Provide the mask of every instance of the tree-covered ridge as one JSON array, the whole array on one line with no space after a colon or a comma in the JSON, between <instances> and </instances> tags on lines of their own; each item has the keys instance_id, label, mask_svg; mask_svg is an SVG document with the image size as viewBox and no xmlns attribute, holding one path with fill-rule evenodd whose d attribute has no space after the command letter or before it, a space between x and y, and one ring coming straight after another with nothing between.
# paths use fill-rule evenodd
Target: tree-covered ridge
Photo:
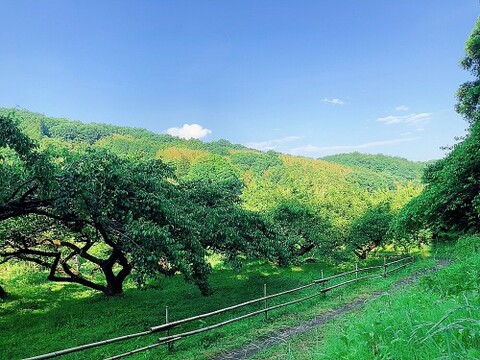
<instances>
[{"instance_id":1,"label":"tree-covered ridge","mask_svg":"<svg viewBox=\"0 0 480 360\"><path fill-rule=\"evenodd\" d=\"M327 156L320 159L348 166L358 170L356 174L352 174L351 180L356 181L362 185L362 180L367 187L369 182L381 186L394 181L411 181L420 182L422 175L427 163L421 162L413 162L400 157L395 157L378 154L365 154L355 152L350 153ZM361 169L366 170L371 171L362 171Z\"/></svg>"},{"instance_id":2,"label":"tree-covered ridge","mask_svg":"<svg viewBox=\"0 0 480 360\"><path fill-rule=\"evenodd\" d=\"M205 155L219 155L227 158L229 162L233 164L239 173L246 172L250 170L257 174L261 174L269 168L282 163L277 153L270 151L266 153L247 148L243 145L233 144L226 140L220 140L206 143L196 139L186 140L168 135L155 133L144 129L94 123L84 123L61 118L54 118L24 110L15 110L16 117L19 121L19 126L30 138L46 142L56 140L81 144L97 145L106 148L120 155L135 158L159 158L176 161L180 160L177 149L189 149L184 152L191 154L188 150L204 152ZM409 161L403 158L380 155L372 155L356 153L329 156L319 159L343 165L349 168L346 174L347 180L370 190L375 190L385 187L394 187L396 182L404 183L408 181L420 182L425 163ZM0 115L6 115L14 109L0 108ZM185 156L191 163L190 155ZM290 157L286 155L284 159Z\"/></svg>"},{"instance_id":3,"label":"tree-covered ridge","mask_svg":"<svg viewBox=\"0 0 480 360\"><path fill-rule=\"evenodd\" d=\"M38 201L41 207L26 208L22 202L16 205L21 213L15 213L0 224L0 259L17 259L34 262L48 269L52 280L79 283L110 294L121 293L123 280L132 273L141 284L146 278L181 273L189 281L196 283L202 292L208 293L207 275L211 269L205 259L208 253L220 254L229 263L237 267L241 258L263 258L282 266L297 261L303 255L332 259L354 255L364 257L389 239L388 224L399 209L422 189L418 182L407 181L415 175L401 177L374 169L251 149L222 140L207 143L197 140L186 140L145 130L101 124L90 124L53 118L23 110L0 109L2 124L19 136L20 144L11 139L15 146L27 142L36 151L27 153L24 165L18 159L22 152L6 143L1 150L3 158L15 160L0 163L0 170L5 173L3 207L10 204L6 200L20 192L15 187L23 175L35 174L35 156L45 159L47 173L39 173L45 184L25 178L27 199ZM100 268L104 275L103 280L81 273L75 261L86 264L83 269ZM380 231L358 238L354 232L373 223Z\"/></svg>"}]
</instances>

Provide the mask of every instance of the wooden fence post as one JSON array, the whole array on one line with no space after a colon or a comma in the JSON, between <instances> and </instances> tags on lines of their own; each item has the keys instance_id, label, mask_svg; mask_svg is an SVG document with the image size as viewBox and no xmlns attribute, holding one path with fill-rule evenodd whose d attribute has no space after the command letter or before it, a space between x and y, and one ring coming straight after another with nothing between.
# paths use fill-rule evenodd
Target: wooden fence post
<instances>
[{"instance_id":1,"label":"wooden fence post","mask_svg":"<svg viewBox=\"0 0 480 360\"><path fill-rule=\"evenodd\" d=\"M265 299L267 296L267 286L265 282L264 284L264 295ZM265 310L265 315L264 320L267 321L268 319L268 312L269 311ZM264 301L264 308L266 309L268 308L267 299L266 299Z\"/></svg>"},{"instance_id":2,"label":"wooden fence post","mask_svg":"<svg viewBox=\"0 0 480 360\"><path fill-rule=\"evenodd\" d=\"M169 322L169 314L168 305L166 305L165 308L165 324L168 324ZM169 342L167 346L170 353L173 352L173 342ZM167 336L171 335L170 334L170 330L168 328L167 330Z\"/></svg>"},{"instance_id":3,"label":"wooden fence post","mask_svg":"<svg viewBox=\"0 0 480 360\"><path fill-rule=\"evenodd\" d=\"M387 268L386 255L384 258L384 272L383 276L386 277L387 273Z\"/></svg>"},{"instance_id":4,"label":"wooden fence post","mask_svg":"<svg viewBox=\"0 0 480 360\"><path fill-rule=\"evenodd\" d=\"M355 276L357 280L358 278L358 262L356 262L355 265Z\"/></svg>"}]
</instances>

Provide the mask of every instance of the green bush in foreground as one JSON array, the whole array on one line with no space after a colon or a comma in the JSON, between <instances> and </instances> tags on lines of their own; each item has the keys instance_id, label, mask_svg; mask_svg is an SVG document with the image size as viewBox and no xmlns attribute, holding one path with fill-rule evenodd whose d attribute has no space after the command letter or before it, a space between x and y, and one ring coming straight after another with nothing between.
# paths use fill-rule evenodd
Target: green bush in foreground
<instances>
[{"instance_id":1,"label":"green bush in foreground","mask_svg":"<svg viewBox=\"0 0 480 360\"><path fill-rule=\"evenodd\" d=\"M480 302L479 283L480 255L478 251L479 237L470 236L460 240L456 247L457 258L455 263L433 274L424 277L419 284L397 295L386 294L368 305L360 318L356 313L348 316L340 329L334 332L330 331L325 340L325 347L319 348L314 353L314 358L345 359L432 359L447 358L476 359L480 358Z\"/></svg>"}]
</instances>

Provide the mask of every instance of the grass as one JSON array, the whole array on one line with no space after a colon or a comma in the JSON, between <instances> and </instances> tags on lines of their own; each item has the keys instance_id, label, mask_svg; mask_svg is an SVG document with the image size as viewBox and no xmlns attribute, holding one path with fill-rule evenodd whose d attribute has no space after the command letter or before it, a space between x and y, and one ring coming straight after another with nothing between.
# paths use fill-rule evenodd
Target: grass
<instances>
[{"instance_id":1,"label":"grass","mask_svg":"<svg viewBox=\"0 0 480 360\"><path fill-rule=\"evenodd\" d=\"M235 272L218 264L210 279L215 292L210 297L202 297L193 285L185 284L181 277L167 278L143 291L135 289L130 282L121 296L109 298L79 286L54 283L44 280L45 276L24 265L16 264L0 269L0 278L10 294L8 299L0 302L0 359L18 359L145 330L152 326L164 323L165 306L169 306L169 319L172 321L214 310L262 296L265 283L270 294L300 286L319 278L323 269L325 276L346 270L321 263L307 264L281 269L263 262L247 262L241 271ZM143 359L167 357L171 359L205 359L220 355L224 351L237 348L251 341L280 329L295 325L375 290L384 289L400 278L417 269L432 265L432 261L422 261L386 278L356 283L308 301L270 312L268 321L263 320L263 316L258 316L209 332L181 340L175 344L175 352L168 354L165 346L135 355L131 359ZM96 359L110 356L155 343L156 339L165 334L160 333L65 356L64 359ZM192 324L179 327L175 333L204 326L261 308L261 303L249 308L205 319ZM277 301L271 300L269 304L293 300L297 294L285 296ZM307 296L313 289L301 293Z\"/></svg>"},{"instance_id":2,"label":"grass","mask_svg":"<svg viewBox=\"0 0 480 360\"><path fill-rule=\"evenodd\" d=\"M256 359L430 359L480 359L480 256L479 252L480 238L469 237L459 241L455 248L454 263L436 273L424 276L421 281L411 287L394 290L368 303L364 308L343 316L323 327L316 330L291 339L283 344L257 355ZM446 254L445 247L437 252Z\"/></svg>"}]
</instances>

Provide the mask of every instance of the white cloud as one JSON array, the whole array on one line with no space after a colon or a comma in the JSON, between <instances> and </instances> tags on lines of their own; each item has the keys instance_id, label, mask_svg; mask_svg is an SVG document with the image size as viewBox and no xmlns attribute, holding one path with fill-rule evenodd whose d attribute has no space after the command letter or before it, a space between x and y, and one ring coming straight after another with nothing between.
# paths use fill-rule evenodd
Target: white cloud
<instances>
[{"instance_id":1,"label":"white cloud","mask_svg":"<svg viewBox=\"0 0 480 360\"><path fill-rule=\"evenodd\" d=\"M395 111L408 111L409 109L408 107L404 105L399 105L401 106L397 106L395 109Z\"/></svg>"},{"instance_id":2,"label":"white cloud","mask_svg":"<svg viewBox=\"0 0 480 360\"><path fill-rule=\"evenodd\" d=\"M211 130L204 128L200 125L196 124L184 124L182 128L173 127L166 130L165 132L170 135L175 136L186 139L200 139L213 132Z\"/></svg>"},{"instance_id":3,"label":"white cloud","mask_svg":"<svg viewBox=\"0 0 480 360\"><path fill-rule=\"evenodd\" d=\"M279 145L296 141L297 141L303 138L299 136L287 136L287 137L276 139L269 140L258 142L254 142L246 143L245 146L256 149L262 151L274 150Z\"/></svg>"},{"instance_id":4,"label":"white cloud","mask_svg":"<svg viewBox=\"0 0 480 360\"><path fill-rule=\"evenodd\" d=\"M406 142L414 141L419 139L419 137L414 137L410 138L403 138L387 140L366 143L358 145L343 145L320 147L310 145L294 148L288 152L294 155L317 156L324 156L332 154L350 152L371 148L383 146L395 145Z\"/></svg>"},{"instance_id":5,"label":"white cloud","mask_svg":"<svg viewBox=\"0 0 480 360\"><path fill-rule=\"evenodd\" d=\"M414 127L419 131L424 129L424 125L430 121L432 117L432 113L421 113L417 114L413 113L412 114L400 116L395 115L391 115L377 119L377 122L383 123L387 125L403 123Z\"/></svg>"},{"instance_id":6,"label":"white cloud","mask_svg":"<svg viewBox=\"0 0 480 360\"><path fill-rule=\"evenodd\" d=\"M346 103L342 100L337 98L324 98L322 101L329 104L336 105L343 105Z\"/></svg>"}]
</instances>

